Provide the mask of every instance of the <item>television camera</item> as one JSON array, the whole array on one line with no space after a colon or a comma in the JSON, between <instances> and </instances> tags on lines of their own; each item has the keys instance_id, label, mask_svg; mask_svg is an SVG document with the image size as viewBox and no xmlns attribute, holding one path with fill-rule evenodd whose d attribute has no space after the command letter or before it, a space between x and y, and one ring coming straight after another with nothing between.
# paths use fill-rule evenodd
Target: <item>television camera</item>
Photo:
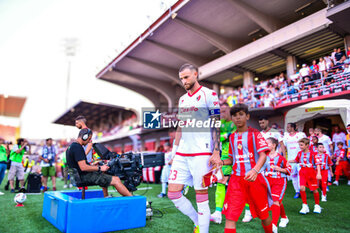
<instances>
[{"instance_id":1,"label":"television camera","mask_svg":"<svg viewBox=\"0 0 350 233\"><path fill-rule=\"evenodd\" d=\"M145 168L158 166L162 166L165 164L164 159L164 152L145 152L135 153L131 151L126 153L118 154L114 152L109 151L103 144L98 143L94 143L93 147L96 152L102 160L107 160L107 163L101 162L100 165L107 164L110 168L106 173L114 176L118 176L122 180L124 180L124 184L128 190L132 192L137 190L137 186L141 183L142 173L142 169Z\"/></svg>"}]
</instances>

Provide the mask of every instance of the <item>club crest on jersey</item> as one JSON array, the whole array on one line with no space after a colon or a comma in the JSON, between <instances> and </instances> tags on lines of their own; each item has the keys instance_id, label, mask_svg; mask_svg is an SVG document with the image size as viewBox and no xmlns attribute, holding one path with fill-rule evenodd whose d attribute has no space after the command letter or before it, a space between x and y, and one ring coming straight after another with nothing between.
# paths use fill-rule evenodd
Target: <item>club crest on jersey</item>
<instances>
[{"instance_id":1,"label":"club crest on jersey","mask_svg":"<svg viewBox=\"0 0 350 233\"><path fill-rule=\"evenodd\" d=\"M242 144L238 144L238 146L237 146L240 151L242 148Z\"/></svg>"},{"instance_id":2,"label":"club crest on jersey","mask_svg":"<svg viewBox=\"0 0 350 233\"><path fill-rule=\"evenodd\" d=\"M222 209L226 210L228 208L228 204L226 202L223 207L225 207Z\"/></svg>"},{"instance_id":3,"label":"club crest on jersey","mask_svg":"<svg viewBox=\"0 0 350 233\"><path fill-rule=\"evenodd\" d=\"M197 102L198 101L201 99L201 95L200 94L197 98Z\"/></svg>"}]
</instances>

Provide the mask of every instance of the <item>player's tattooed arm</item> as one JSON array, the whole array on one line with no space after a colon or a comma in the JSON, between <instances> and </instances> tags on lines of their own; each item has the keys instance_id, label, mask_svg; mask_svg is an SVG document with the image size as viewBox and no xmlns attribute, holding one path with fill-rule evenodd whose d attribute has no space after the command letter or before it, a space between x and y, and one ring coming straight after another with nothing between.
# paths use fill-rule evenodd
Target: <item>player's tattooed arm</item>
<instances>
[{"instance_id":1,"label":"player's tattooed arm","mask_svg":"<svg viewBox=\"0 0 350 233\"><path fill-rule=\"evenodd\" d=\"M214 124L214 126L212 129L212 134L214 149L213 148L213 153L209 161L210 164L217 167L221 165L220 150L220 129L219 125L221 124ZM219 115L215 115L211 117L212 122L213 121L216 122L220 121L220 119Z\"/></svg>"}]
</instances>

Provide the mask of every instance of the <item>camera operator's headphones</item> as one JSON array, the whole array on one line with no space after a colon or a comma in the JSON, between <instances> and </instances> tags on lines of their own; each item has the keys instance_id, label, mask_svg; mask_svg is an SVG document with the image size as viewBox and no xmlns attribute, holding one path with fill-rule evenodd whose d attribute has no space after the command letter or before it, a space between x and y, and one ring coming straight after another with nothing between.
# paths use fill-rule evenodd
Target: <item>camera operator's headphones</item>
<instances>
[{"instance_id":1,"label":"camera operator's headphones","mask_svg":"<svg viewBox=\"0 0 350 233\"><path fill-rule=\"evenodd\" d=\"M82 140L84 141L88 140L89 136L92 135L92 131L88 128L87 129L86 127L87 131L86 133L82 135Z\"/></svg>"}]
</instances>

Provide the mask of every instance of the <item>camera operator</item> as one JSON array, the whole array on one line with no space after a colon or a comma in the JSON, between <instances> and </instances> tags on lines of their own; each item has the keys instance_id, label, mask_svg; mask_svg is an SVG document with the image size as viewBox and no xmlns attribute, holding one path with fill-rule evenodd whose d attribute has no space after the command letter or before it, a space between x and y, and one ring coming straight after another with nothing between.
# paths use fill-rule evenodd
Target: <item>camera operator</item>
<instances>
[{"instance_id":1,"label":"camera operator","mask_svg":"<svg viewBox=\"0 0 350 233\"><path fill-rule=\"evenodd\" d=\"M5 172L7 168L7 164L9 152L10 152L9 143L5 141L1 136L0 139L0 187L2 182L2 181L5 175ZM0 195L4 195L4 193L0 191ZM6 144L6 148L4 145L1 144Z\"/></svg>"},{"instance_id":2,"label":"camera operator","mask_svg":"<svg viewBox=\"0 0 350 233\"><path fill-rule=\"evenodd\" d=\"M107 197L108 195L108 186L113 185L119 193L124 196L133 196L122 183L119 177L106 174L104 172L110 168L106 165L100 166L92 166L88 163L83 146L87 145L90 141L92 136L92 132L89 128L85 128L80 130L78 137L76 142L73 142L67 150L66 155L67 163L69 168L74 168L78 170L79 175L82 182L93 183L102 187L104 196Z\"/></svg>"},{"instance_id":3,"label":"camera operator","mask_svg":"<svg viewBox=\"0 0 350 233\"><path fill-rule=\"evenodd\" d=\"M53 191L56 191L56 176L55 178L56 173L55 166L56 156L57 152L55 147L52 143L52 138L48 138L47 140L46 138L46 145L43 146L42 151L42 155L39 156L41 162L40 164L43 177L43 182L44 190L42 191L46 192L47 190L47 185L48 177L50 176L52 181L53 189Z\"/></svg>"},{"instance_id":4,"label":"camera operator","mask_svg":"<svg viewBox=\"0 0 350 233\"><path fill-rule=\"evenodd\" d=\"M79 129L81 130L82 129L88 128L86 124L87 121L85 117L81 115L79 115L75 120L75 126ZM87 159L88 162L91 163L93 159L92 158L92 144L91 140L84 146L84 149Z\"/></svg>"},{"instance_id":5,"label":"camera operator","mask_svg":"<svg viewBox=\"0 0 350 233\"><path fill-rule=\"evenodd\" d=\"M9 183L10 181L11 192L14 193L14 178L16 175L19 181L20 181L21 189L24 189L24 168L22 164L23 156L26 151L30 154L31 146L26 139L20 138L18 139L17 140L17 144L13 146L12 150L10 154L10 158L11 164L8 177Z\"/></svg>"}]
</instances>

